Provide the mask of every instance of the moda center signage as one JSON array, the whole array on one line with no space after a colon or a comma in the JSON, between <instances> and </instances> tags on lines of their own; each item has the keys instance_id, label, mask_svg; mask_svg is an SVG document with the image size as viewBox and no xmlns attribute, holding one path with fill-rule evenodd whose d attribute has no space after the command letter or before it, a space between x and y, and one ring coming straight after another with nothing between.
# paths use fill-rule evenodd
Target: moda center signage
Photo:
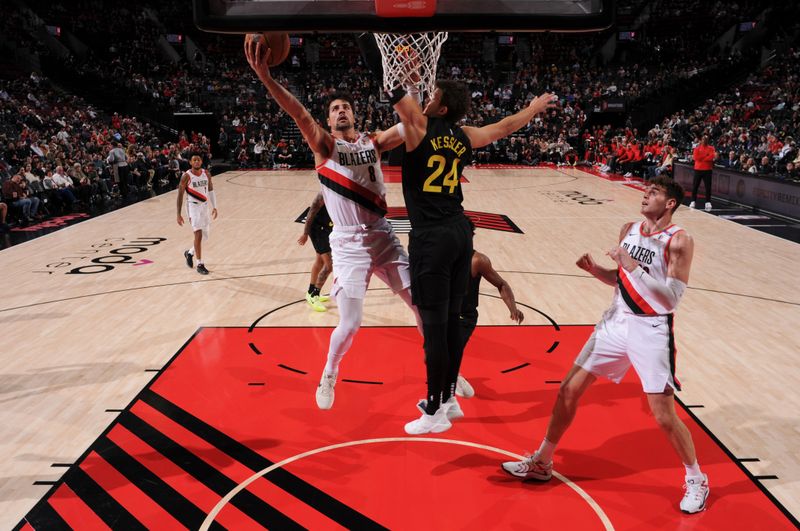
<instances>
[{"instance_id":1,"label":"moda center signage","mask_svg":"<svg viewBox=\"0 0 800 531\"><path fill-rule=\"evenodd\" d=\"M714 167L712 173L712 196L717 196L723 199L795 218L800 218L800 184L782 181L772 178L760 176L744 172ZM679 163L675 165L674 173L675 180L681 184L687 192L691 192L693 181L694 171L691 165ZM705 190L701 184L700 191Z\"/></svg>"},{"instance_id":2,"label":"moda center signage","mask_svg":"<svg viewBox=\"0 0 800 531\"><path fill-rule=\"evenodd\" d=\"M134 265L139 262L141 254L149 251L151 247L158 245L168 239L161 237L141 237L130 239L117 237L115 238L107 238L84 249L70 254L47 264L42 268L32 271L36 273L94 274L110 272L120 265Z\"/></svg>"}]
</instances>

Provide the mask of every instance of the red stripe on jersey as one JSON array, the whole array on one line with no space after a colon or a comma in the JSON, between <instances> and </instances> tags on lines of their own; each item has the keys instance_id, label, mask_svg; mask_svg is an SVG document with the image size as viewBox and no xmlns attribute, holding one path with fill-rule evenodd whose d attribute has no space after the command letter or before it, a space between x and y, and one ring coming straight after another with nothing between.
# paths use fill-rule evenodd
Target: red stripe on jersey
<instances>
[{"instance_id":1,"label":"red stripe on jersey","mask_svg":"<svg viewBox=\"0 0 800 531\"><path fill-rule=\"evenodd\" d=\"M357 194L363 198L374 204L383 211L387 211L387 205L385 199L379 195L348 178L340 174L326 166L320 165L317 169L318 172L332 181Z\"/></svg>"},{"instance_id":2,"label":"red stripe on jersey","mask_svg":"<svg viewBox=\"0 0 800 531\"><path fill-rule=\"evenodd\" d=\"M628 272L623 268L619 267L620 277L623 287L631 298L646 314L653 315L659 315L640 294L635 289L628 276Z\"/></svg>"},{"instance_id":3,"label":"red stripe on jersey","mask_svg":"<svg viewBox=\"0 0 800 531\"><path fill-rule=\"evenodd\" d=\"M202 202L203 202L207 201L207 197L201 193L191 188L187 185L186 190L187 194L196 199Z\"/></svg>"}]
</instances>

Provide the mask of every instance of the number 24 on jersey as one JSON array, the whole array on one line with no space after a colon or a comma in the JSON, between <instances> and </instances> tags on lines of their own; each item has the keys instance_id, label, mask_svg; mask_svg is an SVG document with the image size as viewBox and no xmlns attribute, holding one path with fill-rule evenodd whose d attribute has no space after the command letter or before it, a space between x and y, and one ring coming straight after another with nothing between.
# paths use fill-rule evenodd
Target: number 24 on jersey
<instances>
[{"instance_id":1,"label":"number 24 on jersey","mask_svg":"<svg viewBox=\"0 0 800 531\"><path fill-rule=\"evenodd\" d=\"M433 172L425 181L423 187L423 192L443 193L443 186L449 188L448 193L452 194L459 183L458 170L458 165L461 160L457 158L453 160L451 169L444 177L441 184L435 184L436 180L443 174L446 168L446 159L441 155L433 155L428 159L427 168L435 168Z\"/></svg>"}]
</instances>

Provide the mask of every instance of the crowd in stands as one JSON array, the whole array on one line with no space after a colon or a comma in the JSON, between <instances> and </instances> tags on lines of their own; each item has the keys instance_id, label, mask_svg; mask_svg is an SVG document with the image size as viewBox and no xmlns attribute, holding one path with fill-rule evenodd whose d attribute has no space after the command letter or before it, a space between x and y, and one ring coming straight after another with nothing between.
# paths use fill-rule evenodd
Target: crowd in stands
<instances>
[{"instance_id":1,"label":"crowd in stands","mask_svg":"<svg viewBox=\"0 0 800 531\"><path fill-rule=\"evenodd\" d=\"M465 122L479 126L494 122L524 107L534 96L547 90L560 95L561 109L539 117L515 134L475 152L476 164L596 164L604 170L647 177L671 170L673 160L687 158L700 136L707 133L721 155L717 163L750 172L797 179L798 53L792 50L727 93L716 96L693 111L673 113L649 131L591 125L591 113L609 98L623 100L629 109L655 101L698 76L712 75L719 65L742 60L736 51L714 49L713 40L735 22L758 14L764 3L744 0L735 3L652 0L624 2L631 22L644 4L652 8L634 43L621 44L611 63L600 60L599 50L614 32L600 33L591 38L566 34L534 34L521 37L525 44L512 49L497 46L496 38L478 34L453 34L445 45L439 76L463 81L472 93L472 108ZM89 46L87 54L72 54L66 63L76 77L91 79L111 90L133 94L145 104L163 111L198 109L214 111L220 122L214 155L246 168L313 167L313 157L292 120L277 107L243 60L240 37L199 33L175 4L162 5L150 0L133 5L104 0L78 0L78 6L32 0L27 3L46 24L58 24ZM105 204L172 187L189 151L198 150L210 159L210 139L196 133L184 134L175 142L139 118L100 113L79 98L61 92L36 75L0 84L0 106L4 119L0 133L0 177L4 182L3 197L12 199L14 214L23 222L38 215ZM292 47L287 61L272 72L324 123L324 100L333 90L347 90L355 97L358 130L382 130L397 122L389 103L380 97L380 82L363 64L352 35L307 36L302 47ZM186 58L184 49L177 47L180 60L170 61L156 42L167 32L192 33L205 57ZM13 11L2 23L13 39L26 43L25 31L33 22L30 13ZM494 39L494 51L487 56L487 39Z\"/></svg>"},{"instance_id":2,"label":"crowd in stands","mask_svg":"<svg viewBox=\"0 0 800 531\"><path fill-rule=\"evenodd\" d=\"M29 77L0 82L0 182L2 186L2 202L8 206L2 210L23 225L44 217L78 210L89 211L106 210L127 202L131 202L175 187L181 171L187 169L190 152L200 152L210 161L210 141L197 133L192 139L182 135L177 142L166 142L154 127L133 117L103 114L77 96L62 93L43 77L33 74Z\"/></svg>"}]
</instances>

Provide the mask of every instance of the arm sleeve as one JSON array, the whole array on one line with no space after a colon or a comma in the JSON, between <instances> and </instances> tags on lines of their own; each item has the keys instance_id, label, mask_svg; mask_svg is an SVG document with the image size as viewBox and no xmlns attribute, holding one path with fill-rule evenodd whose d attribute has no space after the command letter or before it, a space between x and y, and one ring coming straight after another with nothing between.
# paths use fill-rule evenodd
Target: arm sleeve
<instances>
[{"instance_id":1,"label":"arm sleeve","mask_svg":"<svg viewBox=\"0 0 800 531\"><path fill-rule=\"evenodd\" d=\"M674 311L678 304L686 288L686 284L678 279L672 277L668 277L665 283L660 282L647 273L640 265L630 274L638 280L638 287L644 291L643 295L647 298L651 297L670 312Z\"/></svg>"}]
</instances>

